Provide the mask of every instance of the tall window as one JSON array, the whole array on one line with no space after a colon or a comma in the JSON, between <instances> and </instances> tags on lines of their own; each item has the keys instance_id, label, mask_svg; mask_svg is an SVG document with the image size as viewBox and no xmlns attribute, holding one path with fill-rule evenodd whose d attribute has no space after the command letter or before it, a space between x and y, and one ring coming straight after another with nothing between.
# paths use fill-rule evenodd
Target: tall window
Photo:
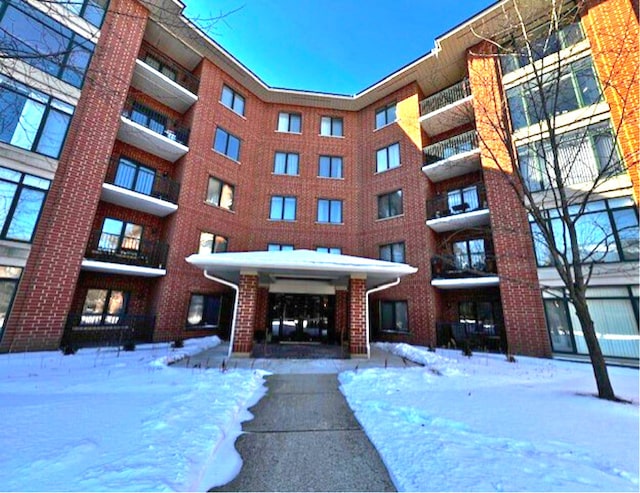
<instances>
[{"instance_id":1,"label":"tall window","mask_svg":"<svg viewBox=\"0 0 640 493\"><path fill-rule=\"evenodd\" d=\"M294 250L294 245L290 244L283 244L269 243L267 246L267 251L290 251Z\"/></svg>"},{"instance_id":2,"label":"tall window","mask_svg":"<svg viewBox=\"0 0 640 493\"><path fill-rule=\"evenodd\" d=\"M598 103L602 98L601 93L594 70L591 57L586 57L563 67L560 73L554 71L543 75L542 88L543 94L540 94L540 85L536 80L529 81L507 90L507 96L512 124L515 130L533 125L539 122L544 122L546 118L555 116ZM543 106L543 95L545 104Z\"/></svg>"},{"instance_id":3,"label":"tall window","mask_svg":"<svg viewBox=\"0 0 640 493\"><path fill-rule=\"evenodd\" d=\"M343 204L341 200L323 199L318 199L318 211L317 218L318 222L338 224L342 223L342 206Z\"/></svg>"},{"instance_id":4,"label":"tall window","mask_svg":"<svg viewBox=\"0 0 640 493\"><path fill-rule=\"evenodd\" d=\"M158 72L159 72L171 80L175 82L177 79L177 73L176 69L172 66L170 66L159 58L154 56L150 54L146 54L144 58L144 62Z\"/></svg>"},{"instance_id":5,"label":"tall window","mask_svg":"<svg viewBox=\"0 0 640 493\"><path fill-rule=\"evenodd\" d=\"M222 299L220 295L192 294L190 300L186 324L187 328L200 329L215 329L219 327Z\"/></svg>"},{"instance_id":6,"label":"tall window","mask_svg":"<svg viewBox=\"0 0 640 493\"><path fill-rule=\"evenodd\" d=\"M485 247L484 239L471 239L469 240L459 241L452 244L454 266L458 270L475 270L483 272L487 271Z\"/></svg>"},{"instance_id":7,"label":"tall window","mask_svg":"<svg viewBox=\"0 0 640 493\"><path fill-rule=\"evenodd\" d=\"M297 201L296 197L286 196L273 196L271 199L270 214L269 218L272 220L279 220L292 221L296 219L296 203Z\"/></svg>"},{"instance_id":8,"label":"tall window","mask_svg":"<svg viewBox=\"0 0 640 493\"><path fill-rule=\"evenodd\" d=\"M222 89L221 98L221 103L227 107L231 109L238 114L244 116L245 98L235 91L226 85L224 85Z\"/></svg>"},{"instance_id":9,"label":"tall window","mask_svg":"<svg viewBox=\"0 0 640 493\"><path fill-rule=\"evenodd\" d=\"M319 165L318 176L328 178L343 178L343 158L338 156L319 156Z\"/></svg>"},{"instance_id":10,"label":"tall window","mask_svg":"<svg viewBox=\"0 0 640 493\"><path fill-rule=\"evenodd\" d=\"M151 195L155 177L155 170L151 168L142 165L132 160L123 157L119 160L114 181L114 185L141 193L147 195Z\"/></svg>"},{"instance_id":11,"label":"tall window","mask_svg":"<svg viewBox=\"0 0 640 493\"><path fill-rule=\"evenodd\" d=\"M301 133L301 114L296 113L279 112L277 131L278 130L280 132Z\"/></svg>"},{"instance_id":12,"label":"tall window","mask_svg":"<svg viewBox=\"0 0 640 493\"><path fill-rule=\"evenodd\" d=\"M449 210L449 214L451 215L478 210L480 206L478 187L475 185L467 187L461 189L451 190L447 192L447 205Z\"/></svg>"},{"instance_id":13,"label":"tall window","mask_svg":"<svg viewBox=\"0 0 640 493\"><path fill-rule=\"evenodd\" d=\"M384 331L405 332L409 332L408 317L408 310L407 301L380 301L380 329Z\"/></svg>"},{"instance_id":14,"label":"tall window","mask_svg":"<svg viewBox=\"0 0 640 493\"><path fill-rule=\"evenodd\" d=\"M18 283L22 273L22 268L4 265L0 265L0 337L6 320L10 311Z\"/></svg>"},{"instance_id":15,"label":"tall window","mask_svg":"<svg viewBox=\"0 0 640 493\"><path fill-rule=\"evenodd\" d=\"M397 216L403 214L403 209L402 190L397 190L393 192L378 196L378 219L382 219Z\"/></svg>"},{"instance_id":16,"label":"tall window","mask_svg":"<svg viewBox=\"0 0 640 493\"><path fill-rule=\"evenodd\" d=\"M342 253L341 248L337 247L317 247L316 250L317 252L322 253L336 254L340 254Z\"/></svg>"},{"instance_id":17,"label":"tall window","mask_svg":"<svg viewBox=\"0 0 640 493\"><path fill-rule=\"evenodd\" d=\"M84 38L28 4L22 0L0 2L0 45L8 57L20 59L33 66L76 87L81 87L95 47L94 43Z\"/></svg>"},{"instance_id":18,"label":"tall window","mask_svg":"<svg viewBox=\"0 0 640 493\"><path fill-rule=\"evenodd\" d=\"M132 105L130 114L129 116L131 120L159 134L165 134L167 127L168 120L167 116L144 105L136 101Z\"/></svg>"},{"instance_id":19,"label":"tall window","mask_svg":"<svg viewBox=\"0 0 640 493\"><path fill-rule=\"evenodd\" d=\"M276 151L274 159L274 174L299 175L299 154L295 153L277 152Z\"/></svg>"},{"instance_id":20,"label":"tall window","mask_svg":"<svg viewBox=\"0 0 640 493\"><path fill-rule=\"evenodd\" d=\"M233 210L234 200L234 186L224 182L211 176L209 179L206 202L224 209Z\"/></svg>"},{"instance_id":21,"label":"tall window","mask_svg":"<svg viewBox=\"0 0 640 493\"><path fill-rule=\"evenodd\" d=\"M379 256L380 260L388 261L391 262L404 263L405 259L405 242L397 242L379 246Z\"/></svg>"},{"instance_id":22,"label":"tall window","mask_svg":"<svg viewBox=\"0 0 640 493\"><path fill-rule=\"evenodd\" d=\"M375 114L375 128L378 129L396 121L396 104L395 102L391 104L377 110Z\"/></svg>"},{"instance_id":23,"label":"tall window","mask_svg":"<svg viewBox=\"0 0 640 493\"><path fill-rule=\"evenodd\" d=\"M400 147L399 143L395 143L379 150L376 153L376 171L380 172L400 166Z\"/></svg>"},{"instance_id":24,"label":"tall window","mask_svg":"<svg viewBox=\"0 0 640 493\"><path fill-rule=\"evenodd\" d=\"M556 151L561 171L560 179L563 186L574 185L580 183L592 182L599 177L609 177L621 173L624 169L617 150L614 137L609 124L605 122L588 126L575 131L567 132L556 137L557 147ZM558 187L553 163L553 149L548 139L519 146L517 149L520 172L530 191L536 191Z\"/></svg>"},{"instance_id":25,"label":"tall window","mask_svg":"<svg viewBox=\"0 0 640 493\"><path fill-rule=\"evenodd\" d=\"M75 107L0 75L0 141L9 144L31 151L55 158L59 157Z\"/></svg>"},{"instance_id":26,"label":"tall window","mask_svg":"<svg viewBox=\"0 0 640 493\"><path fill-rule=\"evenodd\" d=\"M240 148L241 142L239 138L219 127L216 128L214 143L214 150L219 152L236 161L239 161Z\"/></svg>"},{"instance_id":27,"label":"tall window","mask_svg":"<svg viewBox=\"0 0 640 493\"><path fill-rule=\"evenodd\" d=\"M578 206L571 206L569 210L576 229L581 258L581 262L607 262L630 261L639 260L639 238L638 213L632 197L619 198L589 202L583 215L577 217L579 210ZM555 246L561 252L565 253L571 262L572 257L568 233L565 229L556 209L546 211L547 221L551 222ZM546 242L538 226L532 222L531 226L537 262L539 267L552 266L553 260Z\"/></svg>"},{"instance_id":28,"label":"tall window","mask_svg":"<svg viewBox=\"0 0 640 493\"><path fill-rule=\"evenodd\" d=\"M0 239L31 242L50 184L49 180L11 170L0 166Z\"/></svg>"},{"instance_id":29,"label":"tall window","mask_svg":"<svg viewBox=\"0 0 640 493\"><path fill-rule=\"evenodd\" d=\"M108 7L109 1L107 0L65 0L62 4L68 9L77 15L88 21L88 22L96 27L101 27L103 21Z\"/></svg>"},{"instance_id":30,"label":"tall window","mask_svg":"<svg viewBox=\"0 0 640 493\"><path fill-rule=\"evenodd\" d=\"M320 135L325 136L330 136L339 137L343 136L343 119L339 117L322 116L321 119Z\"/></svg>"},{"instance_id":31,"label":"tall window","mask_svg":"<svg viewBox=\"0 0 640 493\"><path fill-rule=\"evenodd\" d=\"M118 324L121 320L121 318L126 312L129 293L120 290L104 289L89 289L85 298L81 318L81 325L109 325Z\"/></svg>"},{"instance_id":32,"label":"tall window","mask_svg":"<svg viewBox=\"0 0 640 493\"><path fill-rule=\"evenodd\" d=\"M227 251L228 240L226 237L206 232L201 232L200 236L198 253L201 254L218 253Z\"/></svg>"},{"instance_id":33,"label":"tall window","mask_svg":"<svg viewBox=\"0 0 640 493\"><path fill-rule=\"evenodd\" d=\"M101 250L116 253L126 251L139 251L141 246L143 227L140 225L112 218L105 218L104 220L98 248Z\"/></svg>"}]
</instances>

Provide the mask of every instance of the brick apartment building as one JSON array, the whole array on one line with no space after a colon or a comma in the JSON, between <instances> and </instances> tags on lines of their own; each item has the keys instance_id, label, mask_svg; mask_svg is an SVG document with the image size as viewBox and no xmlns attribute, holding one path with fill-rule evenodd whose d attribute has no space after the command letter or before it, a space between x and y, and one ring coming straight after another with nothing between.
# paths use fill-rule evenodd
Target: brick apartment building
<instances>
[{"instance_id":1,"label":"brick apartment building","mask_svg":"<svg viewBox=\"0 0 640 493\"><path fill-rule=\"evenodd\" d=\"M330 344L347 341L352 355L366 354L369 339L440 345L476 332L490 349L538 356L587 353L579 324L562 291L560 279L533 238L527 214L496 163L506 166L524 142L545 140L541 125L525 111L518 118L514 108L527 108L518 91L532 76L531 66L516 57L496 57L494 40L504 43L505 12L513 12L510 1L498 2L437 39L435 50L352 97L271 88L183 17L181 3L169 0L88 0L56 3L33 0L0 0L0 49L17 56L0 61L0 193L3 211L0 236L0 352L44 350L108 342L133 335L136 341L170 341L213 334L233 338L233 351L248 353L256 341L308 340ZM574 184L587 190L604 148L617 154L621 170L592 195L593 222L612 240L595 267L587 296L603 350L607 357L638 358L638 107L638 14L629 0L589 0L577 6L578 16L541 52L537 65L557 58L566 68L566 89L576 95L556 121L557 133L582 133ZM498 117L511 129L511 147L493 138L491 119ZM549 2L525 1L527 22L538 23Z\"/></svg>"}]
</instances>

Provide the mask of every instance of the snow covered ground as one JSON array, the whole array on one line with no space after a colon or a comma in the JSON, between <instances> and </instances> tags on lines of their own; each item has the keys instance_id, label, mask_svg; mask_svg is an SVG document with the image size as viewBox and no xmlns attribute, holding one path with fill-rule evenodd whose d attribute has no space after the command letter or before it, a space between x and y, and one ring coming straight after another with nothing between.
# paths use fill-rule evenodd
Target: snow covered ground
<instances>
[{"instance_id":1,"label":"snow covered ground","mask_svg":"<svg viewBox=\"0 0 640 493\"><path fill-rule=\"evenodd\" d=\"M340 373L341 389L385 462L398 489L416 491L638 491L638 424L638 369L609 368L616 393L634 403L625 405L593 399L594 380L589 365L519 357L516 363L507 363L502 355L474 354L469 360L457 351L428 352L424 349L402 345L382 345L384 349L423 362L426 367L362 369ZM231 445L241 430L241 421L251 417L247 410L265 393L264 373L257 362L253 369L191 369L168 367L166 362L220 343L216 337L187 341L183 349L171 349L168 344L139 345L134 352L119 352L114 349L87 349L66 357L57 352L0 355L0 491L201 491L232 479L242 463ZM282 372L294 372L310 363L282 361ZM313 367L331 373L334 363L313 362ZM270 371L279 371L271 359Z\"/></svg>"}]
</instances>

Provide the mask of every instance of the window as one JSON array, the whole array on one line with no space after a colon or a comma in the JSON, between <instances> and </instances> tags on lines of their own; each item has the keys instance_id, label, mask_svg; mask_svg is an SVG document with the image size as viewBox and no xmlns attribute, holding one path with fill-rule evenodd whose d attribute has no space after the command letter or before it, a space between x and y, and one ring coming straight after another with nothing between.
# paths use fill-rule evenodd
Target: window
<instances>
[{"instance_id":1,"label":"window","mask_svg":"<svg viewBox=\"0 0 640 493\"><path fill-rule=\"evenodd\" d=\"M221 103L238 114L244 116L245 98L229 87L224 85L222 89L221 99Z\"/></svg>"},{"instance_id":2,"label":"window","mask_svg":"<svg viewBox=\"0 0 640 493\"><path fill-rule=\"evenodd\" d=\"M479 195L477 186L473 185L462 189L451 190L447 192L447 199L448 215L453 215L478 210L480 207Z\"/></svg>"},{"instance_id":3,"label":"window","mask_svg":"<svg viewBox=\"0 0 640 493\"><path fill-rule=\"evenodd\" d=\"M399 143L395 143L389 146L378 150L376 154L376 171L379 172L385 171L400 166L400 147Z\"/></svg>"},{"instance_id":4,"label":"window","mask_svg":"<svg viewBox=\"0 0 640 493\"><path fill-rule=\"evenodd\" d=\"M74 107L10 79L0 75L0 133L0 141L15 146L58 159L65 140L70 121L74 111Z\"/></svg>"},{"instance_id":5,"label":"window","mask_svg":"<svg viewBox=\"0 0 640 493\"><path fill-rule=\"evenodd\" d=\"M240 147L241 142L239 138L231 134L219 127L216 128L214 143L214 150L219 152L236 161L239 161Z\"/></svg>"},{"instance_id":6,"label":"window","mask_svg":"<svg viewBox=\"0 0 640 493\"><path fill-rule=\"evenodd\" d=\"M60 2L68 9L77 15L88 21L88 22L96 27L101 27L106 12L108 7L108 0L67 0L64 2Z\"/></svg>"},{"instance_id":7,"label":"window","mask_svg":"<svg viewBox=\"0 0 640 493\"><path fill-rule=\"evenodd\" d=\"M233 210L234 190L234 186L226 183L214 177L210 177L208 186L206 202L224 209Z\"/></svg>"},{"instance_id":8,"label":"window","mask_svg":"<svg viewBox=\"0 0 640 493\"><path fill-rule=\"evenodd\" d=\"M299 154L295 153L277 152L276 151L274 161L274 174L299 175Z\"/></svg>"},{"instance_id":9,"label":"window","mask_svg":"<svg viewBox=\"0 0 640 493\"><path fill-rule=\"evenodd\" d=\"M0 336L2 335L2 331L11 308L14 297L22 272L22 268L10 266L0 265Z\"/></svg>"},{"instance_id":10,"label":"window","mask_svg":"<svg viewBox=\"0 0 640 493\"><path fill-rule=\"evenodd\" d=\"M301 133L301 115L296 113L291 113L281 112L279 113L277 130L280 132Z\"/></svg>"},{"instance_id":11,"label":"window","mask_svg":"<svg viewBox=\"0 0 640 493\"><path fill-rule=\"evenodd\" d=\"M201 232L200 236L198 254L204 254L226 252L228 244L228 239L222 236L206 232Z\"/></svg>"},{"instance_id":12,"label":"window","mask_svg":"<svg viewBox=\"0 0 640 493\"><path fill-rule=\"evenodd\" d=\"M151 168L142 165L125 157L119 159L116 175L114 181L114 185L147 195L151 195L153 188L155 176L155 170Z\"/></svg>"},{"instance_id":13,"label":"window","mask_svg":"<svg viewBox=\"0 0 640 493\"><path fill-rule=\"evenodd\" d=\"M145 63L171 80L175 82L177 79L177 71L172 67L167 64L158 58L146 53L146 56L143 58Z\"/></svg>"},{"instance_id":14,"label":"window","mask_svg":"<svg viewBox=\"0 0 640 493\"><path fill-rule=\"evenodd\" d=\"M0 3L0 45L8 57L20 59L33 66L76 87L81 87L95 47L94 43L80 36L22 0L13 0L9 3L5 2Z\"/></svg>"},{"instance_id":15,"label":"window","mask_svg":"<svg viewBox=\"0 0 640 493\"><path fill-rule=\"evenodd\" d=\"M474 270L476 271L487 272L487 262L485 250L485 244L484 239L471 239L467 240L454 242L452 245L453 255L453 261L455 270L462 271Z\"/></svg>"},{"instance_id":16,"label":"window","mask_svg":"<svg viewBox=\"0 0 640 493\"><path fill-rule=\"evenodd\" d=\"M322 253L337 254L341 254L341 248L337 247L317 247L316 250L317 252Z\"/></svg>"},{"instance_id":17,"label":"window","mask_svg":"<svg viewBox=\"0 0 640 493\"><path fill-rule=\"evenodd\" d=\"M271 199L270 214L269 218L272 220L279 220L292 221L296 219L296 203L297 201L296 197L286 196L273 196Z\"/></svg>"},{"instance_id":18,"label":"window","mask_svg":"<svg viewBox=\"0 0 640 493\"><path fill-rule=\"evenodd\" d=\"M80 325L109 325L118 324L126 311L129 293L120 290L104 289L89 289L85 298L81 318Z\"/></svg>"},{"instance_id":19,"label":"window","mask_svg":"<svg viewBox=\"0 0 640 493\"><path fill-rule=\"evenodd\" d=\"M294 250L294 245L288 244L281 244L269 243L267 246L267 251L290 251Z\"/></svg>"},{"instance_id":20,"label":"window","mask_svg":"<svg viewBox=\"0 0 640 493\"><path fill-rule=\"evenodd\" d=\"M334 156L319 156L319 165L318 176L328 178L343 178L343 161L342 157Z\"/></svg>"},{"instance_id":21,"label":"window","mask_svg":"<svg viewBox=\"0 0 640 493\"><path fill-rule=\"evenodd\" d=\"M396 121L396 104L395 102L391 104L380 109L376 110L375 117L375 128L378 129L392 123Z\"/></svg>"},{"instance_id":22,"label":"window","mask_svg":"<svg viewBox=\"0 0 640 493\"><path fill-rule=\"evenodd\" d=\"M409 332L408 319L408 310L407 301L380 301L380 328L382 331L405 332Z\"/></svg>"},{"instance_id":23,"label":"window","mask_svg":"<svg viewBox=\"0 0 640 493\"><path fill-rule=\"evenodd\" d=\"M575 224L580 252L582 262L607 262L630 261L638 260L640 251L639 240L638 212L631 196L612 199L589 202L583 214L578 218L578 206L571 206L569 211ZM547 221L550 221L556 249L560 252L566 252L570 262L572 258L568 235L556 209L546 211ZM531 222L531 228L538 267L553 266L553 259L546 242L537 224Z\"/></svg>"},{"instance_id":24,"label":"window","mask_svg":"<svg viewBox=\"0 0 640 493\"><path fill-rule=\"evenodd\" d=\"M397 242L379 246L379 256L380 260L391 262L404 263L405 259L405 242Z\"/></svg>"},{"instance_id":25,"label":"window","mask_svg":"<svg viewBox=\"0 0 640 493\"><path fill-rule=\"evenodd\" d=\"M402 190L395 190L397 191L378 196L378 219L382 219L402 215L403 211Z\"/></svg>"},{"instance_id":26,"label":"window","mask_svg":"<svg viewBox=\"0 0 640 493\"><path fill-rule=\"evenodd\" d=\"M565 186L581 183L592 182L598 178L610 177L621 173L624 169L618 153L613 134L608 123L595 124L572 132L567 132L556 137L558 160L562 171L560 176L561 184ZM557 183L553 163L553 151L548 138L517 147L519 169L525 182L530 191L537 191L557 187Z\"/></svg>"},{"instance_id":27,"label":"window","mask_svg":"<svg viewBox=\"0 0 640 493\"><path fill-rule=\"evenodd\" d=\"M11 170L0 166L0 239L31 242L50 184L49 180Z\"/></svg>"},{"instance_id":28,"label":"window","mask_svg":"<svg viewBox=\"0 0 640 493\"><path fill-rule=\"evenodd\" d=\"M320 199L318 201L318 211L317 218L318 222L340 224L342 223L342 200Z\"/></svg>"},{"instance_id":29,"label":"window","mask_svg":"<svg viewBox=\"0 0 640 493\"><path fill-rule=\"evenodd\" d=\"M495 322L494 309L496 313L500 311L500 306L491 302L471 301L463 301L458 303L459 323L475 324L478 329L482 329L483 333L488 333L497 334Z\"/></svg>"},{"instance_id":30,"label":"window","mask_svg":"<svg viewBox=\"0 0 640 493\"><path fill-rule=\"evenodd\" d=\"M321 119L320 135L325 136L330 136L339 137L343 136L343 119L338 117L323 116Z\"/></svg>"},{"instance_id":31,"label":"window","mask_svg":"<svg viewBox=\"0 0 640 493\"><path fill-rule=\"evenodd\" d=\"M98 246L99 250L112 253L117 253L136 252L140 250L143 230L143 226L112 218L105 218L103 224L102 230Z\"/></svg>"},{"instance_id":32,"label":"window","mask_svg":"<svg viewBox=\"0 0 640 493\"><path fill-rule=\"evenodd\" d=\"M186 324L187 328L200 329L215 329L219 327L222 299L220 295L192 294L190 300L188 311Z\"/></svg>"},{"instance_id":33,"label":"window","mask_svg":"<svg viewBox=\"0 0 640 493\"><path fill-rule=\"evenodd\" d=\"M540 84L534 80L519 85L506 91L512 124L515 130L543 122L549 118L598 103L603 99L601 93L590 57L586 57L563 67L560 73L553 71L543 76L542 89L546 106L542 106L542 97L540 93Z\"/></svg>"},{"instance_id":34,"label":"window","mask_svg":"<svg viewBox=\"0 0 640 493\"><path fill-rule=\"evenodd\" d=\"M165 134L167 127L168 117L157 111L153 110L142 104L136 101L133 101L129 118L133 121L159 134Z\"/></svg>"}]
</instances>

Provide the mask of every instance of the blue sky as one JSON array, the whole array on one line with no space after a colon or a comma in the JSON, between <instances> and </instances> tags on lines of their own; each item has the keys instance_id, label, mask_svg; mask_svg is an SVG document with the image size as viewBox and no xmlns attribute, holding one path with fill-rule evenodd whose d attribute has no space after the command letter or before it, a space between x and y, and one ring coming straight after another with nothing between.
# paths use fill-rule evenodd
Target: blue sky
<instances>
[{"instance_id":1,"label":"blue sky","mask_svg":"<svg viewBox=\"0 0 640 493\"><path fill-rule=\"evenodd\" d=\"M228 14L208 31L214 39L270 86L353 95L432 50L435 38L492 4L493 0L219 0L184 0L187 5L187 16L208 19L217 17L222 13Z\"/></svg>"}]
</instances>

